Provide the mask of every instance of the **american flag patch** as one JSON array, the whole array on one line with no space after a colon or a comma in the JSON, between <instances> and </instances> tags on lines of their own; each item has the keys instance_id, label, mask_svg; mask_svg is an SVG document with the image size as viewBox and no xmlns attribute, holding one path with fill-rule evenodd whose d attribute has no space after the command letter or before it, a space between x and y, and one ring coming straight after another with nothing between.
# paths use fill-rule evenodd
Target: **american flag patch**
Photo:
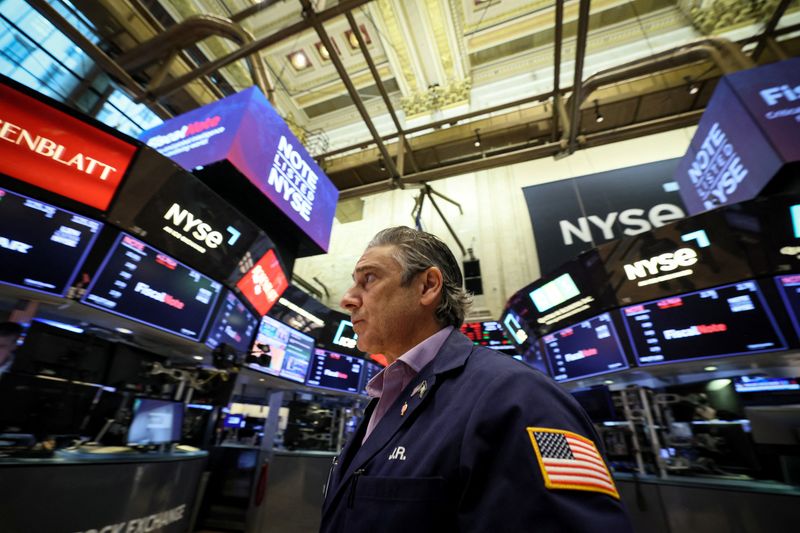
<instances>
[{"instance_id":1,"label":"american flag patch","mask_svg":"<svg viewBox=\"0 0 800 533\"><path fill-rule=\"evenodd\" d=\"M528 427L528 432L545 481L545 486L549 489L569 489L601 492L619 499L619 495L614 482L603 459L592 441L572 432L547 428Z\"/></svg>"}]
</instances>

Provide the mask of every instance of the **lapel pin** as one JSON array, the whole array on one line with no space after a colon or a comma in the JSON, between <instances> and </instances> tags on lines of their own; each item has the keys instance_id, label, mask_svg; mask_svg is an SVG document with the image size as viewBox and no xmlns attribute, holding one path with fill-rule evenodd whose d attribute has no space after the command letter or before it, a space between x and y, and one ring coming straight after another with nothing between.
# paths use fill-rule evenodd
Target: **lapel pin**
<instances>
[{"instance_id":1,"label":"lapel pin","mask_svg":"<svg viewBox=\"0 0 800 533\"><path fill-rule=\"evenodd\" d=\"M419 393L419 397L421 400L424 396L427 390L427 381L424 380L421 384L420 386Z\"/></svg>"},{"instance_id":2,"label":"lapel pin","mask_svg":"<svg viewBox=\"0 0 800 533\"><path fill-rule=\"evenodd\" d=\"M405 402L402 407L401 410L400 415L401 413L401 417L404 416L408 408L408 404L409 403Z\"/></svg>"}]
</instances>

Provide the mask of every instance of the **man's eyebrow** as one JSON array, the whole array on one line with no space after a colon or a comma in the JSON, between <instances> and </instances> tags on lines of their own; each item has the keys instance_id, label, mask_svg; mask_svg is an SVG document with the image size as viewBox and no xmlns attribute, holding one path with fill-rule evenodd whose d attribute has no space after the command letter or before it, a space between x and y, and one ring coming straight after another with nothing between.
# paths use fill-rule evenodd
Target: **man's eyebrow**
<instances>
[{"instance_id":1,"label":"man's eyebrow","mask_svg":"<svg viewBox=\"0 0 800 533\"><path fill-rule=\"evenodd\" d=\"M355 279L356 274L359 274L363 272L368 270L375 271L382 271L381 267L375 264L369 264L359 266L355 268L352 275L353 279Z\"/></svg>"}]
</instances>

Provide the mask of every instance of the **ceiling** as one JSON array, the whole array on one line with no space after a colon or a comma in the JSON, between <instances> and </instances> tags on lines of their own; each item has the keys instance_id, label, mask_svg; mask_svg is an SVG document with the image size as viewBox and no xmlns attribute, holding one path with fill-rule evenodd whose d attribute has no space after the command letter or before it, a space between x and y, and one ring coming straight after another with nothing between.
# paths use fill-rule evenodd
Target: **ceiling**
<instances>
[{"instance_id":1,"label":"ceiling","mask_svg":"<svg viewBox=\"0 0 800 533\"><path fill-rule=\"evenodd\" d=\"M82 47L138 99L149 103L164 117L185 112L258 83L339 189L344 199L546 156L565 157L575 150L697 123L720 74L800 54L800 6L798 0L573 0L554 2L541 0L97 0L75 3L103 37L100 45ZM66 24L44 0L28 2L58 26Z\"/></svg>"}]
</instances>

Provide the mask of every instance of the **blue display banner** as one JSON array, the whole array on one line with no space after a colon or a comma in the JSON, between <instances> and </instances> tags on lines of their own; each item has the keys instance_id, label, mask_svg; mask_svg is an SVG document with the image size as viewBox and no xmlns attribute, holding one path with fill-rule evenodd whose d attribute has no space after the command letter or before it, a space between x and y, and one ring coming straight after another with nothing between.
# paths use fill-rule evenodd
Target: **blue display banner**
<instances>
[{"instance_id":1,"label":"blue display banner","mask_svg":"<svg viewBox=\"0 0 800 533\"><path fill-rule=\"evenodd\" d=\"M800 145L796 140L800 131L800 59L795 58L788 60L724 76L718 83L685 156L679 164L674 176L680 187L680 193L691 216L710 209L751 199L758 195L785 163L800 160Z\"/></svg>"},{"instance_id":2,"label":"blue display banner","mask_svg":"<svg viewBox=\"0 0 800 533\"><path fill-rule=\"evenodd\" d=\"M239 93L172 119L141 135L140 139L188 170L227 160L325 252L328 248L332 224L339 192L260 91L254 86Z\"/></svg>"}]
</instances>

